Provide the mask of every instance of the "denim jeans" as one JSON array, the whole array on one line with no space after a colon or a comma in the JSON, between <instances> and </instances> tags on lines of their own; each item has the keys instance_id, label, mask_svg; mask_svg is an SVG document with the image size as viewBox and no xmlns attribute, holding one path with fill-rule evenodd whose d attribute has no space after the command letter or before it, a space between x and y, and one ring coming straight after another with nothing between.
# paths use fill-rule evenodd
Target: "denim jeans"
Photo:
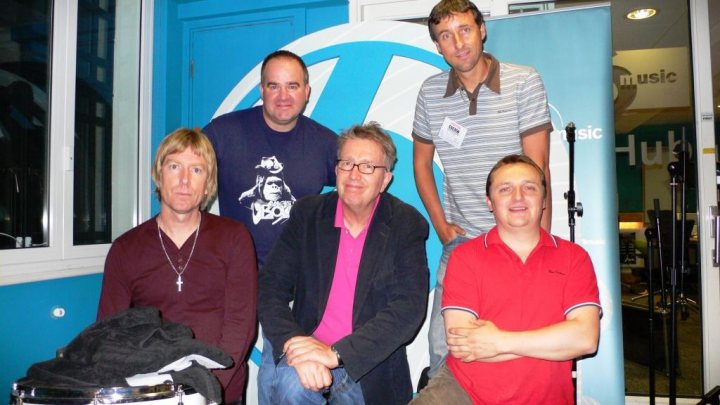
<instances>
[{"instance_id":1,"label":"denim jeans","mask_svg":"<svg viewBox=\"0 0 720 405\"><path fill-rule=\"evenodd\" d=\"M261 364L258 373L257 380L258 402L259 405L272 404L271 400L275 365L274 364L272 346L269 340L263 335L263 347L261 355Z\"/></svg>"},{"instance_id":2,"label":"denim jeans","mask_svg":"<svg viewBox=\"0 0 720 405\"><path fill-rule=\"evenodd\" d=\"M294 368L288 365L285 357L275 366L273 359L271 343L264 337L262 357L262 363L258 375L258 395L259 405L292 404L306 404L310 405L317 404L348 405L365 404L360 384L352 380L342 367L331 370L332 376L332 385L324 391L316 392L306 389L302 386Z\"/></svg>"},{"instance_id":3,"label":"denim jeans","mask_svg":"<svg viewBox=\"0 0 720 405\"><path fill-rule=\"evenodd\" d=\"M448 351L446 340L444 322L441 312L442 298L442 284L451 252L460 244L470 239L458 234L455 238L443 246L443 251L437 273L437 282L434 291L434 296L432 309L430 317L430 322L428 334L430 362L430 369L427 375L431 378L436 375L443 363Z\"/></svg>"}]
</instances>

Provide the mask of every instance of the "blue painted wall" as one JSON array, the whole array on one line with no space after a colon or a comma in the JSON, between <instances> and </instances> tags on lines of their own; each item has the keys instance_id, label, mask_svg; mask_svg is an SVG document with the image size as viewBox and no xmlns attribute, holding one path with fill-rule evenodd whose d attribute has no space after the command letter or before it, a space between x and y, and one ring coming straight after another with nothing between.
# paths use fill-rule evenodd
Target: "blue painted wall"
<instances>
[{"instance_id":1,"label":"blue painted wall","mask_svg":"<svg viewBox=\"0 0 720 405\"><path fill-rule=\"evenodd\" d=\"M153 154L161 140L170 132L181 126L195 126L202 127L208 122L190 122L190 118L183 115L183 103L187 103L187 94L183 94L183 85L187 71L187 61L183 60L183 53L188 45L184 36L190 26L204 19L208 20L223 17L237 17L241 20L243 15L268 14L269 19L273 12L282 15L297 13L304 16L303 20L297 22L297 29L294 33L295 37L289 39L288 43L313 32L348 22L348 7L347 0L330 0L310 3L306 0L264 0L260 2L221 1L213 0L189 1L166 0L156 2L153 77L152 133L151 148ZM274 45L263 45L265 39L254 37L237 44L237 52L241 53L250 46L261 55L265 55L277 49ZM250 69L263 59L251 60L251 68L246 71L236 67L238 80L246 75ZM152 213L158 213L160 204L153 198L152 203ZM226 69L234 69L229 65Z\"/></svg>"},{"instance_id":2,"label":"blue painted wall","mask_svg":"<svg viewBox=\"0 0 720 405\"><path fill-rule=\"evenodd\" d=\"M0 402L9 397L13 382L24 376L28 368L34 363L53 358L57 349L66 345L81 331L93 322L96 316L102 274L67 278L48 281L22 284L0 287L0 373ZM56 318L52 315L55 308L64 308L65 316Z\"/></svg>"},{"instance_id":3,"label":"blue painted wall","mask_svg":"<svg viewBox=\"0 0 720 405\"><path fill-rule=\"evenodd\" d=\"M95 320L102 275L96 274L87 276L75 277L0 287L0 386L0 403L5 403L10 394L12 383L24 375L33 363L53 358L57 349L67 344L81 331ZM347 22L348 18L347 0L339 0L312 2L296 0L271 0L259 2L241 2L233 0L206 0L200 1L160 0L155 3L154 59L153 63L152 154L165 134L184 124L182 119L181 69L183 50L182 30L184 24L204 18L282 9L298 9L305 15L304 28L296 33L298 38L325 28ZM57 307L65 309L65 317L53 318L52 311ZM152 212L158 212L159 208L157 201L153 198ZM238 72L241 78L247 72ZM276 49L268 48L266 54Z\"/></svg>"}]
</instances>

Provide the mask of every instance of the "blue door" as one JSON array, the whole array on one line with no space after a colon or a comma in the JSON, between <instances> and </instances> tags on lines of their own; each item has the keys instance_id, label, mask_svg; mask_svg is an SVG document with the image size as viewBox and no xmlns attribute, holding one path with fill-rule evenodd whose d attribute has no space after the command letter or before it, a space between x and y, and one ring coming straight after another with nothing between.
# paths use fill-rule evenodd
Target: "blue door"
<instances>
[{"instance_id":1,"label":"blue door","mask_svg":"<svg viewBox=\"0 0 720 405\"><path fill-rule=\"evenodd\" d=\"M202 127L209 122L228 93L268 54L307 34L347 22L348 18L347 0L336 0L314 3L301 0L280 0L253 2L230 0L168 0L156 2L154 12L152 98L152 155L164 136L179 127ZM151 213L159 212L159 203L152 198ZM254 84L259 83L259 71Z\"/></svg>"},{"instance_id":2,"label":"blue door","mask_svg":"<svg viewBox=\"0 0 720 405\"><path fill-rule=\"evenodd\" d=\"M187 24L184 37L187 41L187 62L188 75L183 75L189 79L182 85L187 89L183 114L184 121L190 127L202 127L210 121L221 102L238 82L269 53L287 44L305 33L303 14L296 9L289 12L259 13L243 14L227 17L205 19Z\"/></svg>"}]
</instances>

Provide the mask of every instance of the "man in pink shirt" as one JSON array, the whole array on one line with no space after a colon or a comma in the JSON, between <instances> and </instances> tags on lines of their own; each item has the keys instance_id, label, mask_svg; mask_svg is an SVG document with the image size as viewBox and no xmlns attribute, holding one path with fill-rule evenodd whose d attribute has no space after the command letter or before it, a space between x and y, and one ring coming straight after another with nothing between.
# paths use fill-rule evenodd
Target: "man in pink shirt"
<instances>
[{"instance_id":1,"label":"man in pink shirt","mask_svg":"<svg viewBox=\"0 0 720 405\"><path fill-rule=\"evenodd\" d=\"M413 397L405 347L415 337L425 315L428 286L428 272L425 248L429 225L416 210L385 191L391 181L396 152L392 140L376 123L353 127L338 137L337 191L300 200L293 206L288 223L271 251L259 277L259 318L264 332L272 346L273 362L262 364L261 368L272 368L274 377L269 388L272 404L322 404L327 402L405 404Z\"/></svg>"}]
</instances>

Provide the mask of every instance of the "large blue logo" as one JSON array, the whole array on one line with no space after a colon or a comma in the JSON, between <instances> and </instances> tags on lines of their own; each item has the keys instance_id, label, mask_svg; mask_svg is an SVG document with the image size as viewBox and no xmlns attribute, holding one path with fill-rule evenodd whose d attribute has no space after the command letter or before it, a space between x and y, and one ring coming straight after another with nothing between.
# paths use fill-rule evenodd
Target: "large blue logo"
<instances>
[{"instance_id":1,"label":"large blue logo","mask_svg":"<svg viewBox=\"0 0 720 405\"><path fill-rule=\"evenodd\" d=\"M412 126L416 98L421 84L426 78L448 68L443 58L437 54L424 26L406 23L375 22L334 27L302 38L284 48L301 55L310 72L311 97L305 114L337 132L358 123L376 121L391 134L398 150L398 159L389 191L422 212L429 221L415 187L412 163ZM230 93L216 113L218 115L233 110L248 108L260 102L258 65ZM433 231L427 243L427 249L430 272L430 290L436 284L435 274L442 247ZM420 332L414 354L408 357L417 359L417 367L420 371L426 361L427 347L425 333ZM251 362L258 366L261 364L261 345L259 341L251 355ZM435 172L437 185L442 185L442 171L438 165Z\"/></svg>"},{"instance_id":2,"label":"large blue logo","mask_svg":"<svg viewBox=\"0 0 720 405\"><path fill-rule=\"evenodd\" d=\"M316 105L312 112L312 118L338 132L354 124L365 122L371 106L376 99L379 90L385 80L395 80L397 83L386 83L391 87L396 87L400 91L408 87L407 79L401 77L387 78L391 64L395 58L405 58L436 67L438 71L448 68L443 59L436 53L403 44L381 41L361 41L329 46L300 56L310 66L330 61L335 62L329 79L324 86L321 94L315 94L314 89L311 97L317 97ZM257 87L239 102L238 109L247 108L257 103L260 97ZM395 110L402 108L414 112L414 104L404 106L390 105L386 107ZM418 88L421 81L413 86Z\"/></svg>"}]
</instances>

